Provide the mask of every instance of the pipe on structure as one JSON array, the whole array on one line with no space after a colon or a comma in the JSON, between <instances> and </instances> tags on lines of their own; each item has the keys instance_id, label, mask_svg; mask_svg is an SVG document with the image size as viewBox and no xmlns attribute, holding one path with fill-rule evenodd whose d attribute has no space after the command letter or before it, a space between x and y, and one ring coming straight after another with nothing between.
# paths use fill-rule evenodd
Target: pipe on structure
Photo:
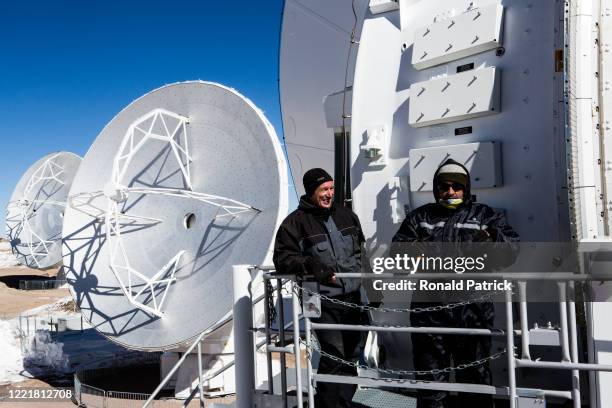
<instances>
[{"instance_id":1,"label":"pipe on structure","mask_svg":"<svg viewBox=\"0 0 612 408\"><path fill-rule=\"evenodd\" d=\"M519 281L518 284L519 291L520 309L520 318L521 336L522 354L522 358L527 360L531 360L530 353L529 328L528 330L528 311L527 306L526 287L527 283L524 281Z\"/></svg>"},{"instance_id":2,"label":"pipe on structure","mask_svg":"<svg viewBox=\"0 0 612 408\"><path fill-rule=\"evenodd\" d=\"M251 277L249 265L235 265L232 267L233 279L233 291L234 303L233 307L234 333L235 371L236 395L236 408L253 408L253 397L255 386L254 374L255 370L254 362L253 335L251 329L253 325L252 311L252 303L249 289L251 282Z\"/></svg>"},{"instance_id":3,"label":"pipe on structure","mask_svg":"<svg viewBox=\"0 0 612 408\"><path fill-rule=\"evenodd\" d=\"M579 363L576 315L575 301L568 301L570 331L570 347L572 363ZM572 390L573 408L580 408L581 404L580 381L580 375L579 370L575 369L572 372ZM569 282L569 287L572 297L575 296L575 286L573 282Z\"/></svg>"},{"instance_id":4,"label":"pipe on structure","mask_svg":"<svg viewBox=\"0 0 612 408\"><path fill-rule=\"evenodd\" d=\"M297 292L294 288L292 291L292 297L293 327L293 339L294 347L296 382L296 389L297 403L298 407L303 407L303 401L302 377L301 364L300 336L299 317L301 308Z\"/></svg>"},{"instance_id":5,"label":"pipe on structure","mask_svg":"<svg viewBox=\"0 0 612 408\"><path fill-rule=\"evenodd\" d=\"M514 352L513 322L512 297L512 291L506 291L506 339L507 349L508 369L508 373L510 408L517 408L518 403L517 399L515 363L516 363Z\"/></svg>"}]
</instances>

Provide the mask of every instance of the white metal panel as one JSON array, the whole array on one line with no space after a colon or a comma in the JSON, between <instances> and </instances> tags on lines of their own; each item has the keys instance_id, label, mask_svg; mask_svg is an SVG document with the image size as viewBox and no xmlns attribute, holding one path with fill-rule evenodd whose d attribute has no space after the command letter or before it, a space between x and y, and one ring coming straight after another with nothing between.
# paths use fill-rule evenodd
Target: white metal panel
<instances>
[{"instance_id":1,"label":"white metal panel","mask_svg":"<svg viewBox=\"0 0 612 408\"><path fill-rule=\"evenodd\" d=\"M369 5L370 12L373 14L378 14L390 11L399 10L399 4L398 0L370 0Z\"/></svg>"},{"instance_id":2,"label":"white metal panel","mask_svg":"<svg viewBox=\"0 0 612 408\"><path fill-rule=\"evenodd\" d=\"M410 191L433 191L433 175L438 167L448 159L452 159L464 165L470 172L472 189L502 186L502 180L500 154L500 144L495 142L482 142L415 149L411 149L409 153L410 175Z\"/></svg>"},{"instance_id":3,"label":"white metal panel","mask_svg":"<svg viewBox=\"0 0 612 408\"><path fill-rule=\"evenodd\" d=\"M439 21L416 30L412 60L413 66L418 69L423 69L465 57L496 48L502 44L502 28L503 6L498 4L472 9L450 19Z\"/></svg>"},{"instance_id":4,"label":"white metal panel","mask_svg":"<svg viewBox=\"0 0 612 408\"><path fill-rule=\"evenodd\" d=\"M505 212L509 223L518 231L523 241L553 241L569 239L569 225L559 222L568 211L565 175L565 137L557 129L563 129L563 110L558 111L558 100L554 92L563 82L562 73L555 73L556 25L564 16L563 3L514 0L504 0L504 54L481 53L449 62L426 70L417 70L412 64L414 29L442 15L455 15L468 7L470 1L456 0L427 0L400 6L401 26L394 19L396 12L364 21L353 87L352 130L352 164L353 208L361 220L370 257L385 256L392 238L404 217L396 215L398 210L408 211L434 200L431 192L402 189L401 182L411 176L410 149L494 141L503 144L501 163L504 184L497 188L476 188L478 201ZM478 68L495 67L503 73L500 78L501 113L444 124L416 128L409 125L408 117L412 101L411 84L454 74L458 67L472 63ZM358 152L368 128L377 123L388 123L390 129L388 161L384 167L372 168ZM388 366L410 368L412 361L409 336L383 335L380 341L386 346ZM568 373L546 373L545 385L567 386L570 378ZM555 312L538 307L532 318L554 320ZM527 386L543 386L542 377L519 378L521 384ZM380 317L390 324L408 325L409 321L398 316ZM493 363L494 381L503 385L501 365ZM483 0L476 4L480 7L500 2Z\"/></svg>"},{"instance_id":5,"label":"white metal panel","mask_svg":"<svg viewBox=\"0 0 612 408\"><path fill-rule=\"evenodd\" d=\"M429 0L400 6L401 27L395 20L393 12L365 20L362 32L353 88L352 127L352 165L353 207L361 219L367 237L383 251L399 226L394 220L394 210L389 204L391 193L390 183L396 177L408 177L410 173L409 153L411 149L496 140L503 145L501 164L503 176L503 186L496 188L477 189L478 200L495 208L505 209L512 226L518 230L522 240L543 241L569 239L569 226L559 224L560 217L568 211L567 200L563 195L566 184L564 169L565 138L554 129L563 129L563 115L552 113L558 106L553 90L564 79L554 68L556 7L562 8L562 4L543 2L504 1L504 54L482 53L451 62L426 70L416 70L411 64L415 28L449 10L464 10L470 2L459 0ZM458 67L469 63L477 67L500 70L500 105L503 109L500 114L460 120L456 122L416 128L409 125L408 116L413 106L411 86L416 83L430 80L433 76L454 74ZM390 125L389 152L386 166L371 168L359 150L368 127L383 123ZM434 200L430 192L411 192L399 195L401 202L394 207L411 209ZM478 1L479 8L498 1ZM462 133L455 130L471 127L471 132Z\"/></svg>"},{"instance_id":6,"label":"white metal panel","mask_svg":"<svg viewBox=\"0 0 612 408\"><path fill-rule=\"evenodd\" d=\"M477 69L426 81L413 83L410 89L409 124L414 127L421 127L475 118L500 112L500 97L499 93L500 71L494 67L487 68Z\"/></svg>"},{"instance_id":7,"label":"white metal panel","mask_svg":"<svg viewBox=\"0 0 612 408\"><path fill-rule=\"evenodd\" d=\"M604 85L600 89L600 109L602 121L601 126L602 131L603 147L601 153L604 172L604 186L603 190L606 195L606 219L608 234L612 229L612 217L609 216L612 212L612 202L609 198L612 191L612 143L609 142L612 140L612 88L610 85L612 81L612 0L605 0L600 19L600 55L601 62L600 83Z\"/></svg>"},{"instance_id":8,"label":"white metal panel","mask_svg":"<svg viewBox=\"0 0 612 408\"><path fill-rule=\"evenodd\" d=\"M361 152L368 161L368 165L371 167L378 166L382 166L386 165L386 161L388 154L388 138L389 130L386 125L375 125L369 127L366 131L365 142L361 147Z\"/></svg>"}]
</instances>

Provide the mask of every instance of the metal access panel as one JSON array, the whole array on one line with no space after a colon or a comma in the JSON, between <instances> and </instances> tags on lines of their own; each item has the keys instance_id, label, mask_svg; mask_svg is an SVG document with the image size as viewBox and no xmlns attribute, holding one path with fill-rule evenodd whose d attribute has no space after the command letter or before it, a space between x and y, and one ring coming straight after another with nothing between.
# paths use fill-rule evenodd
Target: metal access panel
<instances>
[{"instance_id":1,"label":"metal access panel","mask_svg":"<svg viewBox=\"0 0 612 408\"><path fill-rule=\"evenodd\" d=\"M546 408L547 404L546 405L546 400L543 398L535 397L537 398L525 397L519 397L518 396L517 401L518 408Z\"/></svg>"},{"instance_id":2,"label":"metal access panel","mask_svg":"<svg viewBox=\"0 0 612 408\"><path fill-rule=\"evenodd\" d=\"M399 0L369 0L369 7L371 14L378 14L390 11L399 10Z\"/></svg>"},{"instance_id":3,"label":"metal access panel","mask_svg":"<svg viewBox=\"0 0 612 408\"><path fill-rule=\"evenodd\" d=\"M416 30L413 48L412 61L413 66L419 70L442 64L499 47L502 43L502 34L503 6L498 4L472 9L452 18L442 20Z\"/></svg>"},{"instance_id":4,"label":"metal access panel","mask_svg":"<svg viewBox=\"0 0 612 408\"><path fill-rule=\"evenodd\" d=\"M411 85L410 90L409 113L409 125L416 128L463 120L494 114L500 112L500 70L493 67L486 67L426 81L417 82Z\"/></svg>"},{"instance_id":5,"label":"metal access panel","mask_svg":"<svg viewBox=\"0 0 612 408\"><path fill-rule=\"evenodd\" d=\"M439 166L448 159L452 159L464 165L470 172L472 189L498 187L502 185L501 155L500 143L493 141L485 142L461 144L427 148L413 149L409 150L410 180L410 190L420 192L433 190L433 175Z\"/></svg>"}]
</instances>

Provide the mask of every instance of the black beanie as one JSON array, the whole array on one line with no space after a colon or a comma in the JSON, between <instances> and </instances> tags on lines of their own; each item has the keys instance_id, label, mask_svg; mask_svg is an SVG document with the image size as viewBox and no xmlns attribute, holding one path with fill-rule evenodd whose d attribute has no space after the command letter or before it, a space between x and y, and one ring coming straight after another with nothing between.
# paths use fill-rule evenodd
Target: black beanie
<instances>
[{"instance_id":1,"label":"black beanie","mask_svg":"<svg viewBox=\"0 0 612 408\"><path fill-rule=\"evenodd\" d=\"M306 196L310 197L319 186L324 183L328 181L333 181L333 179L324 169L318 168L314 168L309 170L304 174L303 179L303 183L305 191Z\"/></svg>"}]
</instances>

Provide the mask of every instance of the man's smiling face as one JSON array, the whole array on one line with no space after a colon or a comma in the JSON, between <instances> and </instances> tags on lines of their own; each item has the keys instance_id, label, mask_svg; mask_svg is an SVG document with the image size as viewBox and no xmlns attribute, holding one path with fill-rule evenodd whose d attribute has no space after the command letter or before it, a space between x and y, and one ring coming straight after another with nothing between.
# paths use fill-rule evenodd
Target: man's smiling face
<instances>
[{"instance_id":1,"label":"man's smiling face","mask_svg":"<svg viewBox=\"0 0 612 408\"><path fill-rule=\"evenodd\" d=\"M334 194L334 181L327 181L318 186L311 197L311 202L319 207L328 209L332 206L333 202Z\"/></svg>"}]
</instances>

